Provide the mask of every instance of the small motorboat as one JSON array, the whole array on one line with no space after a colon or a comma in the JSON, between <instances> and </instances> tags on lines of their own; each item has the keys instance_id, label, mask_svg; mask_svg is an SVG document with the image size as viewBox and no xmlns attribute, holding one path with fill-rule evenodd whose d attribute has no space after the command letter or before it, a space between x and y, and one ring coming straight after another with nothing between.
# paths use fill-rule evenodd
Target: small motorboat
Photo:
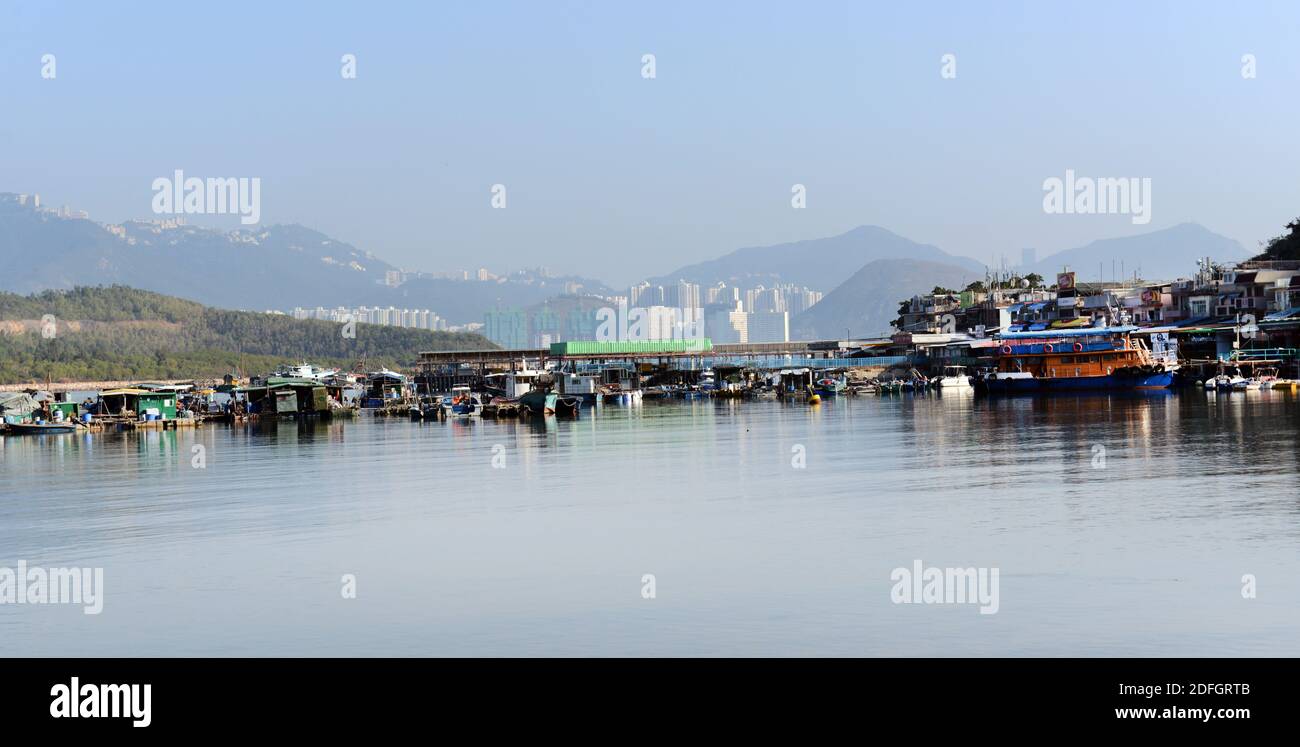
<instances>
[{"instance_id":1,"label":"small motorboat","mask_svg":"<svg viewBox=\"0 0 1300 747\"><path fill-rule=\"evenodd\" d=\"M951 390L973 390L969 377L962 366L945 366L943 375L936 380L940 390L950 391Z\"/></svg>"}]
</instances>

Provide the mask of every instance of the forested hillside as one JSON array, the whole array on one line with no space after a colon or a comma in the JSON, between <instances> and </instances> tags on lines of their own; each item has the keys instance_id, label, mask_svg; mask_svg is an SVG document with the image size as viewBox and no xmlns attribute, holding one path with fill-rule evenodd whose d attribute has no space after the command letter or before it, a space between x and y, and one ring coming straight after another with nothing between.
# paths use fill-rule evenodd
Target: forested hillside
<instances>
[{"instance_id":1,"label":"forested hillside","mask_svg":"<svg viewBox=\"0 0 1300 747\"><path fill-rule=\"evenodd\" d=\"M81 287L68 291L48 291L28 296L0 293L0 383L39 381L202 378L219 376L227 372L262 373L280 364L305 360L316 364L350 368L362 358L368 367L402 368L413 364L421 350L483 349L495 346L477 334L437 332L363 324L355 325L355 337L346 337L340 324L259 313L221 310L182 299L121 286Z\"/></svg>"}]
</instances>

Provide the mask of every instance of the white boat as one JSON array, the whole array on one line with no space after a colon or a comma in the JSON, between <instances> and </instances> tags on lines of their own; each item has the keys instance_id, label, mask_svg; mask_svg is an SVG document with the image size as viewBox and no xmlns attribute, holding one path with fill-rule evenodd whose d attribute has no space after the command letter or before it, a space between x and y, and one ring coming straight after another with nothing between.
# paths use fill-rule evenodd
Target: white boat
<instances>
[{"instance_id":1,"label":"white boat","mask_svg":"<svg viewBox=\"0 0 1300 747\"><path fill-rule=\"evenodd\" d=\"M278 368L273 375L277 377L322 380L333 377L339 372L333 369L324 369L304 362L297 365L285 365Z\"/></svg>"},{"instance_id":2,"label":"white boat","mask_svg":"<svg viewBox=\"0 0 1300 747\"><path fill-rule=\"evenodd\" d=\"M710 368L706 368L701 373L698 382L699 389L703 391L709 391L717 388L714 371Z\"/></svg>"},{"instance_id":3,"label":"white boat","mask_svg":"<svg viewBox=\"0 0 1300 747\"><path fill-rule=\"evenodd\" d=\"M947 390L951 391L960 390L973 390L970 379L963 366L946 366L942 375L937 382L941 390Z\"/></svg>"}]
</instances>

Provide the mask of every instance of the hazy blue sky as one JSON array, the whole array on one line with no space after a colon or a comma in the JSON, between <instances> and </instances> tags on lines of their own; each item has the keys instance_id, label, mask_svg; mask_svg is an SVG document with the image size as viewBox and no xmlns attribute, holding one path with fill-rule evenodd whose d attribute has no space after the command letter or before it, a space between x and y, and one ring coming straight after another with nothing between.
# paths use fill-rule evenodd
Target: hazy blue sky
<instances>
[{"instance_id":1,"label":"hazy blue sky","mask_svg":"<svg viewBox=\"0 0 1300 747\"><path fill-rule=\"evenodd\" d=\"M412 269L507 268L541 264L622 283L745 246L824 236L869 223L982 260L1035 245L1041 255L1090 241L1196 221L1252 247L1299 213L1300 4L1181 2L732 3L728 2L287 3L5 2L0 9L0 191L39 192L47 202L88 210L97 221L150 216L151 181L181 167L190 176L261 176L263 223L301 222ZM1126 216L1044 215L1042 182L1070 168L1083 175L1152 178L1152 222L1135 227ZM499 182L509 189L506 210L491 209L489 188ZM808 209L790 208L794 183L808 186ZM339 76L344 53L359 57L355 81ZM41 79L41 55L57 57L57 79ZM939 76L945 53L957 55L957 79ZM640 77L644 53L656 54L657 78ZM1256 55L1257 78L1242 78L1242 55Z\"/></svg>"}]
</instances>

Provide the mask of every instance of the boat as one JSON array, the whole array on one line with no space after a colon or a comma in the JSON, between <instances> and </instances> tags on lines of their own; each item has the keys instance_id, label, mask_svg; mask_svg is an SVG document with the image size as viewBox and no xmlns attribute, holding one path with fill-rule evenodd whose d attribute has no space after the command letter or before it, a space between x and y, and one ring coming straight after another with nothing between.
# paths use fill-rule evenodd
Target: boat
<instances>
[{"instance_id":1,"label":"boat","mask_svg":"<svg viewBox=\"0 0 1300 747\"><path fill-rule=\"evenodd\" d=\"M7 423L6 428L8 433L16 435L70 433L75 431L77 427L74 422L67 423Z\"/></svg>"},{"instance_id":2,"label":"boat","mask_svg":"<svg viewBox=\"0 0 1300 747\"><path fill-rule=\"evenodd\" d=\"M533 389L519 398L518 403L521 410L530 415L550 415L555 413L558 396L555 392L537 389Z\"/></svg>"},{"instance_id":3,"label":"boat","mask_svg":"<svg viewBox=\"0 0 1300 747\"><path fill-rule=\"evenodd\" d=\"M983 380L990 393L1009 393L1080 390L1156 390L1170 388L1178 364L1154 357L1140 339L1133 339L1130 334L1137 327L1126 326L1111 328L1090 328L1044 332L1015 332L998 335L997 369Z\"/></svg>"},{"instance_id":4,"label":"boat","mask_svg":"<svg viewBox=\"0 0 1300 747\"><path fill-rule=\"evenodd\" d=\"M699 390L707 393L717 388L717 384L714 372L711 368L705 368L700 375L697 384Z\"/></svg>"},{"instance_id":5,"label":"boat","mask_svg":"<svg viewBox=\"0 0 1300 747\"><path fill-rule=\"evenodd\" d=\"M478 410L478 402L472 395L467 385L453 386L451 393L442 397L441 407L445 416L470 417Z\"/></svg>"},{"instance_id":6,"label":"boat","mask_svg":"<svg viewBox=\"0 0 1300 747\"><path fill-rule=\"evenodd\" d=\"M336 377L339 372L333 369L323 369L303 361L296 365L281 365L271 376L281 378L310 379L320 381Z\"/></svg>"},{"instance_id":7,"label":"boat","mask_svg":"<svg viewBox=\"0 0 1300 747\"><path fill-rule=\"evenodd\" d=\"M899 379L891 379L887 380L877 380L877 393L882 395L889 394L898 393L902 391L902 381Z\"/></svg>"},{"instance_id":8,"label":"boat","mask_svg":"<svg viewBox=\"0 0 1300 747\"><path fill-rule=\"evenodd\" d=\"M552 377L556 394L561 397L577 398L591 405L596 404L604 397L598 376L581 374L574 372L555 372Z\"/></svg>"},{"instance_id":9,"label":"boat","mask_svg":"<svg viewBox=\"0 0 1300 747\"><path fill-rule=\"evenodd\" d=\"M969 376L967 375L963 366L946 366L942 376L936 379L937 385L942 391L955 391L960 390L969 391L973 391Z\"/></svg>"},{"instance_id":10,"label":"boat","mask_svg":"<svg viewBox=\"0 0 1300 747\"><path fill-rule=\"evenodd\" d=\"M817 380L816 379L814 388L817 393L824 396L833 396L842 393L847 387L847 381L842 378L835 378L827 376Z\"/></svg>"},{"instance_id":11,"label":"boat","mask_svg":"<svg viewBox=\"0 0 1300 747\"><path fill-rule=\"evenodd\" d=\"M582 399L576 396L567 396L557 395L553 409L557 416L575 417L579 415Z\"/></svg>"}]
</instances>

